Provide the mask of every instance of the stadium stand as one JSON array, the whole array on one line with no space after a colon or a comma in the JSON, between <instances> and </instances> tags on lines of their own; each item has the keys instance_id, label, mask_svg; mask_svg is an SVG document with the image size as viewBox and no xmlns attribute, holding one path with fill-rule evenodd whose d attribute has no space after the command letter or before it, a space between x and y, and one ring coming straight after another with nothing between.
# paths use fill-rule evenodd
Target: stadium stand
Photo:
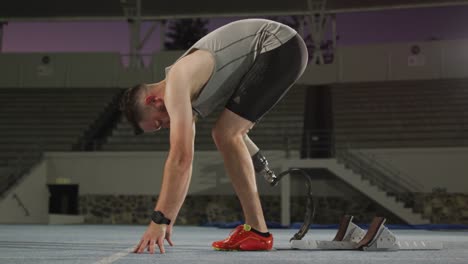
<instances>
[{"instance_id":1,"label":"stadium stand","mask_svg":"<svg viewBox=\"0 0 468 264\"><path fill-rule=\"evenodd\" d=\"M112 103L118 100L120 89L42 89L36 88L32 89L23 88L19 89L0 89L0 194L10 186L35 163L39 160L44 151L62 151L83 150L88 143L84 140L91 133L99 127L97 123Z\"/></svg>"},{"instance_id":2,"label":"stadium stand","mask_svg":"<svg viewBox=\"0 0 468 264\"><path fill-rule=\"evenodd\" d=\"M454 80L397 81L391 82L367 83L335 85L332 88L335 136L335 148L340 149L377 148L439 147L449 147L468 146L468 80L464 79Z\"/></svg>"},{"instance_id":3,"label":"stadium stand","mask_svg":"<svg viewBox=\"0 0 468 264\"><path fill-rule=\"evenodd\" d=\"M301 142L303 124L304 102L306 87L296 84L277 106L261 120L249 134L254 141L261 149L270 150L299 149ZM150 134L146 134L138 136L133 136L133 131L129 123L122 117L119 123L103 146L101 150L112 151L165 151L169 149L169 130L158 131L156 135ZM208 117L197 122L196 140L195 147L196 150L216 150L211 135L211 130L219 113L224 109L221 107Z\"/></svg>"}]
</instances>

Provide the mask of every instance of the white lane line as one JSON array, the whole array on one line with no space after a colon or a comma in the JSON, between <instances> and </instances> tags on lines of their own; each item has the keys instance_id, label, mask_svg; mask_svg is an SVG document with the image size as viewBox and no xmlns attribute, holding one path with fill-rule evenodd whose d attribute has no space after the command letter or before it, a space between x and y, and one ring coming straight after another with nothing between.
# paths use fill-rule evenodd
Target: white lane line
<instances>
[{"instance_id":1,"label":"white lane line","mask_svg":"<svg viewBox=\"0 0 468 264\"><path fill-rule=\"evenodd\" d=\"M123 257L124 257L130 253L134 250L134 247L130 247L132 248L128 248L120 252L114 254L110 256L103 258L100 260L94 263L95 264L109 264L114 262Z\"/></svg>"}]
</instances>

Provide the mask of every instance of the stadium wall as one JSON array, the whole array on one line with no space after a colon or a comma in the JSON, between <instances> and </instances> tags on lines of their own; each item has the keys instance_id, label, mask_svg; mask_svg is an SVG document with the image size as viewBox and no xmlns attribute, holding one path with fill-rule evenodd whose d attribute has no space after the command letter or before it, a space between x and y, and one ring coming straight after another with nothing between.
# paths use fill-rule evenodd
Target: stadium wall
<instances>
[{"instance_id":1,"label":"stadium wall","mask_svg":"<svg viewBox=\"0 0 468 264\"><path fill-rule=\"evenodd\" d=\"M468 52L466 48L468 44L468 40L445 40L422 42L398 43L374 45L338 46L333 63L325 65L318 65L310 64L299 83L313 85L336 83L381 81L468 78ZM154 54L149 67L141 69L128 69L123 66L120 55L116 53L0 53L0 71L3 75L0 79L0 88L45 87L70 88L93 87L127 87L142 82L153 82L161 80L164 76L164 69L170 65L181 55L182 51L162 51Z\"/></svg>"},{"instance_id":2,"label":"stadium wall","mask_svg":"<svg viewBox=\"0 0 468 264\"><path fill-rule=\"evenodd\" d=\"M79 184L79 214L83 216L85 223L147 224L149 214L159 194L166 152L51 152L45 154L44 160L27 175L0 201L0 210L8 214L1 214L0 223L48 223L48 203L49 195L46 184ZM465 164L468 153L468 149L442 148L438 149L398 149L362 150L380 160L391 164L422 183L424 187L424 193L418 193L418 210L433 223L467 223L468 180L465 176L468 170ZM230 183L224 171L221 159L218 152L197 152L194 162L192 180L187 198L179 215L178 224L201 224L219 221L224 223L242 219L241 210ZM392 214L377 206L369 199L330 175L326 173L314 181L313 191L318 200L316 223L335 223L343 213L350 213L356 216L362 221L370 221L375 214L384 215L393 223L401 223ZM259 190L267 219L271 221L280 221L281 204L280 187L272 188L262 179L257 179ZM303 180L299 177L291 179L291 222L302 221L305 200ZM287 159L282 151L264 152L270 160L273 169L279 171ZM28 216L13 195L17 194L29 212ZM293 153L292 158L297 158L298 153Z\"/></svg>"}]
</instances>

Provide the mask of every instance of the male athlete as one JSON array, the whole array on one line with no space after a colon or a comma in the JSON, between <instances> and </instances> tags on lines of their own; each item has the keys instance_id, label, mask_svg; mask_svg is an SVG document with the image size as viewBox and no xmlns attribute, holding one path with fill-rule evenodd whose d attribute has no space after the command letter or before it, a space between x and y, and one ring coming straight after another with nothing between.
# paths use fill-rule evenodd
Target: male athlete
<instances>
[{"instance_id":1,"label":"male athlete","mask_svg":"<svg viewBox=\"0 0 468 264\"><path fill-rule=\"evenodd\" d=\"M239 226L224 240L213 242L212 247L217 250L271 250L273 245L273 236L268 232L263 213L256 184L255 171L270 181L277 176L268 168L266 159L247 135L250 129L278 102L301 75L306 67L308 55L304 42L297 32L289 27L280 23L263 19L245 19L228 24L206 35L185 52L171 67L166 68L166 78L159 83L138 85L126 91L122 101L122 110L137 132L153 132L163 128L170 128L170 150L165 164L163 180L160 194L149 224L134 252L141 253L147 249L153 254L157 244L161 253L165 253L164 244L165 238L172 247L171 235L174 223L188 191L191 176L194 151L195 119L207 117L219 104L225 107L212 129L212 137L224 160L224 164L243 209L245 224Z\"/></svg>"}]
</instances>

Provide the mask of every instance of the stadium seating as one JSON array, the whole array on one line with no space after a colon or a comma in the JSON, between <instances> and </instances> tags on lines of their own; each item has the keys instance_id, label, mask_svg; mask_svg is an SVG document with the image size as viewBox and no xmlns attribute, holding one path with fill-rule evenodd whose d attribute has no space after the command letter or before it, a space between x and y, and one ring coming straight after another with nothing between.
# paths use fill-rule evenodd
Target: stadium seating
<instances>
[{"instance_id":1,"label":"stadium seating","mask_svg":"<svg viewBox=\"0 0 468 264\"><path fill-rule=\"evenodd\" d=\"M335 133L335 148L396 148L419 147L447 147L468 146L468 80L454 80L399 81L380 83L352 84L335 85L332 89Z\"/></svg>"},{"instance_id":2,"label":"stadium seating","mask_svg":"<svg viewBox=\"0 0 468 264\"><path fill-rule=\"evenodd\" d=\"M278 105L259 122L249 134L252 139L261 149L270 150L283 150L286 148L298 150L300 147L302 134L303 122L304 102L306 87L298 85L295 85L288 93ZM108 138L107 143L103 145L102 150L109 151L165 151L169 149L169 131L165 129L154 134L147 134L138 136L134 136L130 125L123 117L120 122L114 130L111 137ZM215 112L205 119L201 119L197 123L195 150L216 150L211 135L211 129L215 122L217 117L223 108L219 107Z\"/></svg>"},{"instance_id":3,"label":"stadium seating","mask_svg":"<svg viewBox=\"0 0 468 264\"><path fill-rule=\"evenodd\" d=\"M93 123L102 113L110 102L117 99L120 89L48 89L36 88L32 89L22 88L20 89L0 89L0 172L2 181L0 188L12 182L11 176L12 172L18 178L22 172L36 162L44 151L71 151L74 147L80 149L79 143L80 139Z\"/></svg>"}]
</instances>

